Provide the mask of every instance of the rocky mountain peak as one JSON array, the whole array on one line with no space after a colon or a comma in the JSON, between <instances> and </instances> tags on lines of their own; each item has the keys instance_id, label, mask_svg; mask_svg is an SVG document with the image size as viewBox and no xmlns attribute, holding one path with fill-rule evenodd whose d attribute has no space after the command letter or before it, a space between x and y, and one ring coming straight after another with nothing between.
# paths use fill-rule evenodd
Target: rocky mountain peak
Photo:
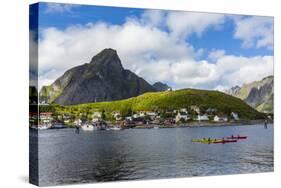
<instances>
[{"instance_id":1,"label":"rocky mountain peak","mask_svg":"<svg viewBox=\"0 0 281 188\"><path fill-rule=\"evenodd\" d=\"M110 101L130 98L148 92L156 91L155 88L143 79L132 72L123 68L121 61L115 49L108 48L103 50L91 59L90 63L81 65L68 70L52 84L43 88L40 93L40 101L44 100L48 103L54 103L63 105L67 105L105 101Z\"/></svg>"},{"instance_id":2,"label":"rocky mountain peak","mask_svg":"<svg viewBox=\"0 0 281 188\"><path fill-rule=\"evenodd\" d=\"M106 48L100 52L91 59L90 64L98 66L109 66L113 68L123 69L123 67L121 63L121 61L118 55L116 50L110 48Z\"/></svg>"},{"instance_id":3,"label":"rocky mountain peak","mask_svg":"<svg viewBox=\"0 0 281 188\"><path fill-rule=\"evenodd\" d=\"M273 106L274 86L274 80L272 75L269 76L264 78L258 81L250 82L252 83L243 84L241 87L237 86L233 87L229 90L225 91L226 93L239 98L243 100L248 104L254 108L261 112L269 113L273 113Z\"/></svg>"}]
</instances>

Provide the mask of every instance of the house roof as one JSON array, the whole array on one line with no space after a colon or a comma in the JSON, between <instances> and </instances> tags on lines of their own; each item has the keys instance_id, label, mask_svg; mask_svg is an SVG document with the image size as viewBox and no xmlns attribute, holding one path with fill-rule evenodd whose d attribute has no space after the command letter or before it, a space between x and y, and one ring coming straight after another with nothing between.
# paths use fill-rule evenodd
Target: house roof
<instances>
[{"instance_id":1,"label":"house roof","mask_svg":"<svg viewBox=\"0 0 281 188\"><path fill-rule=\"evenodd\" d=\"M187 113L185 112L180 112L178 113L182 116L187 115Z\"/></svg>"},{"instance_id":2,"label":"house roof","mask_svg":"<svg viewBox=\"0 0 281 188\"><path fill-rule=\"evenodd\" d=\"M227 116L225 116L215 115L219 118L227 118Z\"/></svg>"}]
</instances>

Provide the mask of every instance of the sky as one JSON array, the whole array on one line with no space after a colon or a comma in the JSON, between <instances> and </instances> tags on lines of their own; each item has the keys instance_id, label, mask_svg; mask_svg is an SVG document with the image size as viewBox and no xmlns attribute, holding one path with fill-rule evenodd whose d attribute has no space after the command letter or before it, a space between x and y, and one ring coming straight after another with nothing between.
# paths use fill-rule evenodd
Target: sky
<instances>
[{"instance_id":1,"label":"sky","mask_svg":"<svg viewBox=\"0 0 281 188\"><path fill-rule=\"evenodd\" d=\"M111 48L116 49L124 68L132 71L152 84L158 81L166 83L175 89L188 88L194 88L218 90L225 90L237 85L241 86L243 84L258 80L273 74L273 30L274 22L273 17L252 16L176 11L109 7L48 3L39 3L39 41L30 41L31 45L38 46L39 52L39 88L52 83L67 70L75 66L90 62L91 58L105 48ZM35 33L31 31L31 35Z\"/></svg>"}]
</instances>

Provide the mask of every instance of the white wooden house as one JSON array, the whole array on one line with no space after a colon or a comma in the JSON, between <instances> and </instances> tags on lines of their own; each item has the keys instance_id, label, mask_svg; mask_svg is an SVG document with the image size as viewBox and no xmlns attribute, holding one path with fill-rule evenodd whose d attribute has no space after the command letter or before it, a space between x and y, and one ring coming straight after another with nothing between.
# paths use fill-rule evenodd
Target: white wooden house
<instances>
[{"instance_id":1,"label":"white wooden house","mask_svg":"<svg viewBox=\"0 0 281 188\"><path fill-rule=\"evenodd\" d=\"M185 121L189 119L188 113L186 112L178 112L175 119L177 123L178 122L181 120L185 120Z\"/></svg>"}]
</instances>

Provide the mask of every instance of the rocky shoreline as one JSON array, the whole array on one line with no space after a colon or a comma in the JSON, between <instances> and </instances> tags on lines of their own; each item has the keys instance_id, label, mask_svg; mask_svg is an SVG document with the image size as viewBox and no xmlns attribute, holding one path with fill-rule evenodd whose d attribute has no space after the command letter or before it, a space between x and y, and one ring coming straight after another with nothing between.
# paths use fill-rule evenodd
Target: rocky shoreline
<instances>
[{"instance_id":1,"label":"rocky shoreline","mask_svg":"<svg viewBox=\"0 0 281 188\"><path fill-rule=\"evenodd\" d=\"M142 125L138 125L133 128L140 129L148 129L157 127L162 128L172 128L187 127L191 128L202 127L215 127L232 126L236 126L251 125L255 125L259 124L262 125L264 124L264 120L247 120L243 121L227 122L218 122L220 123L214 122L193 122L185 124L181 124L165 125L158 125L154 124ZM269 121L268 124L273 124L273 121Z\"/></svg>"}]
</instances>

